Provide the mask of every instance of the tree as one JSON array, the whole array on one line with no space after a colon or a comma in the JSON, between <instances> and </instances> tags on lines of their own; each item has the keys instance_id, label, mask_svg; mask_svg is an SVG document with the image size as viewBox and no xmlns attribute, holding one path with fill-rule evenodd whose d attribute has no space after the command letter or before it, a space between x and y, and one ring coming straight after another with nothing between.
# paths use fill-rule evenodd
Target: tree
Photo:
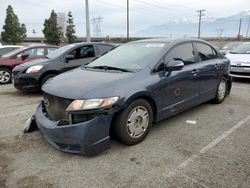
<instances>
[{"instance_id":1,"label":"tree","mask_svg":"<svg viewBox=\"0 0 250 188\"><path fill-rule=\"evenodd\" d=\"M6 10L6 14L5 25L2 26L3 30L1 33L2 41L7 43L11 43L15 44L19 42L22 42L25 37L26 39L26 32L27 32L25 24L20 24L17 16L14 12L13 8L9 5Z\"/></svg>"},{"instance_id":2,"label":"tree","mask_svg":"<svg viewBox=\"0 0 250 188\"><path fill-rule=\"evenodd\" d=\"M53 9L49 18L50 19L45 19L43 32L47 43L52 44L59 45L61 41L62 34L60 30L60 28L57 21L57 15Z\"/></svg>"},{"instance_id":3,"label":"tree","mask_svg":"<svg viewBox=\"0 0 250 188\"><path fill-rule=\"evenodd\" d=\"M69 11L67 16L68 16L67 22L66 35L67 38L69 43L74 43L77 37L73 34L77 33L75 31L75 25L74 25L72 13Z\"/></svg>"}]
</instances>

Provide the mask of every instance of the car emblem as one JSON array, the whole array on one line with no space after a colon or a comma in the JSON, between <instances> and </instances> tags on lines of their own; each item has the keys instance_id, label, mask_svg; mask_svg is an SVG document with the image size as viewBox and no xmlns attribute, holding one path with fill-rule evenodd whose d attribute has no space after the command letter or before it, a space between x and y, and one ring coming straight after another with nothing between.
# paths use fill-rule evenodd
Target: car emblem
<instances>
[{"instance_id":1,"label":"car emblem","mask_svg":"<svg viewBox=\"0 0 250 188\"><path fill-rule=\"evenodd\" d=\"M44 105L47 109L48 108L50 104L48 98L44 98Z\"/></svg>"},{"instance_id":2,"label":"car emblem","mask_svg":"<svg viewBox=\"0 0 250 188\"><path fill-rule=\"evenodd\" d=\"M238 66L241 66L241 63L239 62L238 61L236 65Z\"/></svg>"}]
</instances>

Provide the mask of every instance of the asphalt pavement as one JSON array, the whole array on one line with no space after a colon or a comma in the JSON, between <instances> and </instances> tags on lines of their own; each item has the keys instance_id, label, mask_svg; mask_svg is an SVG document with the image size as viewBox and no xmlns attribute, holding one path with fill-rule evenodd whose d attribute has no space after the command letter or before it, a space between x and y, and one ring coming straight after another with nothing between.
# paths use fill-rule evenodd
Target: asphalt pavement
<instances>
[{"instance_id":1,"label":"asphalt pavement","mask_svg":"<svg viewBox=\"0 0 250 188\"><path fill-rule=\"evenodd\" d=\"M159 123L153 126L146 140L139 144L131 147L125 146L112 139L111 149L93 157L63 153L52 148L43 138L40 132L23 135L22 131L26 120L34 113L37 105L42 98L42 94L29 94L18 91L11 85L0 85L0 188L6 188L23 187L27 188L34 187L38 188L91 187L195 187L250 187L250 81L238 81L233 83L232 91L230 95L223 103L218 105L208 102L193 108Z\"/></svg>"}]
</instances>

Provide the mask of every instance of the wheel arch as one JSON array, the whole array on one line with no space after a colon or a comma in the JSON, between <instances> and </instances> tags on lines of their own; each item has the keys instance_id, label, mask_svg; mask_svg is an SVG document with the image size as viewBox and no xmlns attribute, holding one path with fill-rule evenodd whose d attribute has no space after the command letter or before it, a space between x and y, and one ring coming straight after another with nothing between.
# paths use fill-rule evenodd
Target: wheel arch
<instances>
[{"instance_id":1,"label":"wheel arch","mask_svg":"<svg viewBox=\"0 0 250 188\"><path fill-rule=\"evenodd\" d=\"M40 76L39 81L40 86L43 79L44 78L47 76L51 74L55 74L56 75L60 74L58 71L54 70L50 70L45 72Z\"/></svg>"},{"instance_id":2,"label":"wheel arch","mask_svg":"<svg viewBox=\"0 0 250 188\"><path fill-rule=\"evenodd\" d=\"M0 68L5 68L11 71L11 73L13 68L9 66L4 65L0 65Z\"/></svg>"}]
</instances>

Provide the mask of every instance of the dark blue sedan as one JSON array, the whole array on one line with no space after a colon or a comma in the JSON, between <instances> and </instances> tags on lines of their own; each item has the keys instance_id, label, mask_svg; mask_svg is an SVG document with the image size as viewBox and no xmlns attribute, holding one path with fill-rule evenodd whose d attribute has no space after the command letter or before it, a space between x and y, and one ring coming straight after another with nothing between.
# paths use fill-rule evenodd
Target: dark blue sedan
<instances>
[{"instance_id":1,"label":"dark blue sedan","mask_svg":"<svg viewBox=\"0 0 250 188\"><path fill-rule=\"evenodd\" d=\"M43 134L45 139L54 147L62 151L74 153L79 153L87 155L93 155L110 148L110 132L114 133L115 137L123 143L129 145L134 145L140 142L147 136L153 123L156 123L168 117L172 116L199 104L212 100L216 103L222 103L227 95L230 93L231 85L231 79L229 75L230 69L230 61L222 55L210 44L202 40L201 39L154 39L131 42L120 46L110 52L95 60L89 64L57 76L47 81L43 87L44 95L44 100L38 107L34 119L38 127Z\"/></svg>"}]
</instances>

